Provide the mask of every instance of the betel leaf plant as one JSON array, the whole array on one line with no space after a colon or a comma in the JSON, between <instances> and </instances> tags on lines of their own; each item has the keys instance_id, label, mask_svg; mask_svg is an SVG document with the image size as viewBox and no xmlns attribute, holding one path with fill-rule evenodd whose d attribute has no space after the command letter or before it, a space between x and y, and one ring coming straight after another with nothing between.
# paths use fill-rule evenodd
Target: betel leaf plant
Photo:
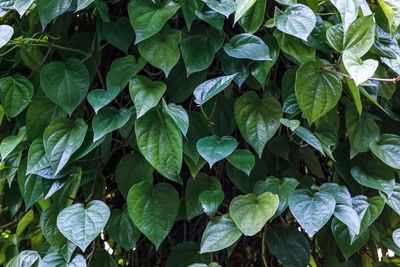
<instances>
[{"instance_id":1,"label":"betel leaf plant","mask_svg":"<svg viewBox=\"0 0 400 267\"><path fill-rule=\"evenodd\" d=\"M287 266L291 267L348 266L383 267L400 266L400 46L400 0L54 0L0 0L0 265L8 267L53 266L136 266L197 267L238 266Z\"/></svg>"}]
</instances>

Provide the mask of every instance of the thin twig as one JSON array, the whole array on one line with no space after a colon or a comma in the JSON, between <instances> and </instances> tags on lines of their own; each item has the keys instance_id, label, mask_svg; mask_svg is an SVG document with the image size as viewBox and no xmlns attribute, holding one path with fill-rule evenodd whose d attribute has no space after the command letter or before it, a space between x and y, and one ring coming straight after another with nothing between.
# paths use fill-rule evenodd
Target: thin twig
<instances>
[{"instance_id":1,"label":"thin twig","mask_svg":"<svg viewBox=\"0 0 400 267\"><path fill-rule=\"evenodd\" d=\"M395 78L378 78L372 77L367 80L383 82L387 82L398 83L396 82L400 81L400 76L399 76ZM335 70L328 67L322 67L323 70L339 75L345 77L349 79L354 79L351 76Z\"/></svg>"}]
</instances>

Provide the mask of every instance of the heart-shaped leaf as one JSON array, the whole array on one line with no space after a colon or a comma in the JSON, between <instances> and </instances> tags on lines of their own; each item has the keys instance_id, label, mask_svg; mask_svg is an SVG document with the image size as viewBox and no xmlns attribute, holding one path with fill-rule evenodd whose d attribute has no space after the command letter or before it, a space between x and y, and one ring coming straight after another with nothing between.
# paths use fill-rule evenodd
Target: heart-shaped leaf
<instances>
[{"instance_id":1,"label":"heart-shaped leaf","mask_svg":"<svg viewBox=\"0 0 400 267\"><path fill-rule=\"evenodd\" d=\"M123 51L127 54L128 50L134 39L134 32L127 17L120 17L114 22L104 22L103 27L103 32L104 36L109 43L115 47Z\"/></svg>"},{"instance_id":2,"label":"heart-shaped leaf","mask_svg":"<svg viewBox=\"0 0 400 267\"><path fill-rule=\"evenodd\" d=\"M136 63L136 58L131 55L127 55L129 56L119 58L114 60L111 64L110 70L107 74L106 79L106 84L109 91L113 87L119 88L119 90L123 90L130 80L145 66L146 62L141 56Z\"/></svg>"},{"instance_id":3,"label":"heart-shaped leaf","mask_svg":"<svg viewBox=\"0 0 400 267\"><path fill-rule=\"evenodd\" d=\"M230 163L237 168L245 173L249 176L252 169L254 168L255 164L255 160L254 156L250 151L243 149L237 149L237 150L227 157L228 162Z\"/></svg>"},{"instance_id":4,"label":"heart-shaped leaf","mask_svg":"<svg viewBox=\"0 0 400 267\"><path fill-rule=\"evenodd\" d=\"M275 134L279 127L282 116L282 108L278 100L272 97L264 97L260 99L255 91L248 91L236 100L234 107L234 113L237 124L243 137L255 150L260 158L266 144Z\"/></svg>"},{"instance_id":5,"label":"heart-shaped leaf","mask_svg":"<svg viewBox=\"0 0 400 267\"><path fill-rule=\"evenodd\" d=\"M328 221L334 212L336 202L334 198L328 193L322 192L318 192L314 194L308 190L303 189L297 190L289 197L289 206L290 210L296 219L299 223L306 231L310 237L311 237L323 227Z\"/></svg>"},{"instance_id":6,"label":"heart-shaped leaf","mask_svg":"<svg viewBox=\"0 0 400 267\"><path fill-rule=\"evenodd\" d=\"M172 69L177 63L180 57L180 51L178 45L181 39L181 32L177 30L167 28L158 33L151 37L139 43L138 47L139 51L143 58L147 60L150 64L160 69L164 72L167 78Z\"/></svg>"},{"instance_id":7,"label":"heart-shaped leaf","mask_svg":"<svg viewBox=\"0 0 400 267\"><path fill-rule=\"evenodd\" d=\"M203 173L199 173L195 178L189 178L186 184L185 195L185 199L186 215L189 220L203 213L203 209L199 200L199 196L203 191L210 190L220 190L221 186L220 182L214 177Z\"/></svg>"},{"instance_id":8,"label":"heart-shaped leaf","mask_svg":"<svg viewBox=\"0 0 400 267\"><path fill-rule=\"evenodd\" d=\"M335 74L320 70L321 64L314 62L308 62L301 65L297 72L296 77L295 90L298 103L305 116L310 124L327 113L329 111L337 104L341 96L342 90L342 82L339 76L335 75Z\"/></svg>"},{"instance_id":9,"label":"heart-shaped leaf","mask_svg":"<svg viewBox=\"0 0 400 267\"><path fill-rule=\"evenodd\" d=\"M225 215L217 217L211 218L202 236L200 253L213 252L221 250L230 246L234 244L242 235L242 233L231 218L229 214L225 214Z\"/></svg>"},{"instance_id":10,"label":"heart-shaped leaf","mask_svg":"<svg viewBox=\"0 0 400 267\"><path fill-rule=\"evenodd\" d=\"M229 213L231 217L234 221L237 226L245 235L250 236L254 235L262 229L267 221L273 216L277 209L279 204L279 199L278 195L266 192L258 196L251 194L243 195L235 197L230 203L229 208Z\"/></svg>"},{"instance_id":11,"label":"heart-shaped leaf","mask_svg":"<svg viewBox=\"0 0 400 267\"><path fill-rule=\"evenodd\" d=\"M377 60L369 59L363 61L362 59L355 57L353 53L346 50L343 54L343 62L346 69L350 75L353 79L356 85L357 86L366 81L373 76L375 72L378 67L379 63Z\"/></svg>"},{"instance_id":12,"label":"heart-shaped leaf","mask_svg":"<svg viewBox=\"0 0 400 267\"><path fill-rule=\"evenodd\" d=\"M109 133L122 127L129 121L131 114L130 110L123 108L119 110L113 107L107 107L102 109L93 117L92 124L93 129L94 133L94 137L93 142L95 142L101 138L108 133Z\"/></svg>"},{"instance_id":13,"label":"heart-shaped leaf","mask_svg":"<svg viewBox=\"0 0 400 267\"><path fill-rule=\"evenodd\" d=\"M135 44L136 44L152 36L160 31L168 20L176 13L180 6L175 2L171 0L162 1L161 3L145 0L133 0L129 2L128 8L128 12L131 24L135 32L136 36Z\"/></svg>"},{"instance_id":14,"label":"heart-shaped leaf","mask_svg":"<svg viewBox=\"0 0 400 267\"><path fill-rule=\"evenodd\" d=\"M396 169L400 169L400 136L393 134L382 134L379 138L379 140L375 140L370 143L370 148L374 155L380 159L383 162L389 166Z\"/></svg>"},{"instance_id":15,"label":"heart-shaped leaf","mask_svg":"<svg viewBox=\"0 0 400 267\"><path fill-rule=\"evenodd\" d=\"M353 208L346 205L340 204L338 205L337 205L335 209L334 216L339 220L345 224L356 233L359 234L361 221L357 213Z\"/></svg>"},{"instance_id":16,"label":"heart-shaped leaf","mask_svg":"<svg viewBox=\"0 0 400 267\"><path fill-rule=\"evenodd\" d=\"M97 89L90 91L88 95L87 94L87 99L90 105L92 106L96 113L102 108L109 104L110 103L117 97L120 92L120 88L115 86L113 87L109 87L108 90Z\"/></svg>"},{"instance_id":17,"label":"heart-shaped leaf","mask_svg":"<svg viewBox=\"0 0 400 267\"><path fill-rule=\"evenodd\" d=\"M137 115L137 118L139 118L145 114L148 111L154 107L158 104L162 96L166 90L166 86L163 82L159 81L152 81L148 78L144 76L138 75L131 80L129 84L129 89L132 100L134 103Z\"/></svg>"},{"instance_id":18,"label":"heart-shaped leaf","mask_svg":"<svg viewBox=\"0 0 400 267\"><path fill-rule=\"evenodd\" d=\"M308 7L304 5L300 4L295 4L289 6L285 11L281 11L279 8L275 7L274 21L277 28L281 31L299 38L306 41L313 30L316 24L316 18L314 12Z\"/></svg>"},{"instance_id":19,"label":"heart-shaped leaf","mask_svg":"<svg viewBox=\"0 0 400 267\"><path fill-rule=\"evenodd\" d=\"M63 108L67 112L71 114L85 98L89 88L89 74L85 65L80 60L73 58L68 58L66 62L54 61L44 66L40 75L40 85L47 97L55 103Z\"/></svg>"},{"instance_id":20,"label":"heart-shaped leaf","mask_svg":"<svg viewBox=\"0 0 400 267\"><path fill-rule=\"evenodd\" d=\"M234 75L218 77L204 82L195 88L193 95L195 96L195 103L199 105L202 105L229 86L235 77L236 75L235 73Z\"/></svg>"},{"instance_id":21,"label":"heart-shaped leaf","mask_svg":"<svg viewBox=\"0 0 400 267\"><path fill-rule=\"evenodd\" d=\"M138 146L142 154L151 165L161 174L171 180L181 183L180 173L182 165L183 156L182 155L183 147L182 134L174 121L162 107L160 106L152 109L143 116L137 119L135 123L135 130ZM150 146L147 144L153 144Z\"/></svg>"},{"instance_id":22,"label":"heart-shaped leaf","mask_svg":"<svg viewBox=\"0 0 400 267\"><path fill-rule=\"evenodd\" d=\"M231 14L236 11L237 2L232 0L203 0L209 8L223 15L228 18L230 14Z\"/></svg>"},{"instance_id":23,"label":"heart-shaped leaf","mask_svg":"<svg viewBox=\"0 0 400 267\"><path fill-rule=\"evenodd\" d=\"M71 262L67 262L61 254L57 252L53 252L53 253L48 254L40 261L39 266L40 267L45 267L49 266L58 267L76 267L80 266L82 267L86 266L86 262L85 258L81 255L79 254L74 257Z\"/></svg>"},{"instance_id":24,"label":"heart-shaped leaf","mask_svg":"<svg viewBox=\"0 0 400 267\"><path fill-rule=\"evenodd\" d=\"M4 110L4 112L9 119L15 117L23 111L28 105L31 101L34 91L33 84L27 79L21 75L15 74L16 75L6 77L0 79L0 100Z\"/></svg>"},{"instance_id":25,"label":"heart-shaped leaf","mask_svg":"<svg viewBox=\"0 0 400 267\"><path fill-rule=\"evenodd\" d=\"M11 135L6 137L1 141L0 146L0 150L1 160L4 161L18 146L23 140L25 137L25 128L23 128L19 131L18 135Z\"/></svg>"},{"instance_id":26,"label":"heart-shaped leaf","mask_svg":"<svg viewBox=\"0 0 400 267\"><path fill-rule=\"evenodd\" d=\"M258 61L271 60L268 46L264 42L263 40L256 36L251 34L236 34L230 41L230 43L226 43L224 47L224 51L230 56L235 58L248 59Z\"/></svg>"},{"instance_id":27,"label":"heart-shaped leaf","mask_svg":"<svg viewBox=\"0 0 400 267\"><path fill-rule=\"evenodd\" d=\"M344 32L346 32L351 23L356 19L357 19L360 7L362 3L362 0L331 0L332 4L337 8L339 12L341 17L344 30Z\"/></svg>"},{"instance_id":28,"label":"heart-shaped leaf","mask_svg":"<svg viewBox=\"0 0 400 267\"><path fill-rule=\"evenodd\" d=\"M221 190L207 190L202 192L199 196L199 200L205 213L210 216L214 216L219 207L222 203L224 199L224 192Z\"/></svg>"},{"instance_id":29,"label":"heart-shaped leaf","mask_svg":"<svg viewBox=\"0 0 400 267\"><path fill-rule=\"evenodd\" d=\"M224 136L219 138L215 135L207 137L202 138L196 143L197 150L202 157L208 162L211 168L217 162L225 158L231 154L236 148L238 144L235 138L228 136Z\"/></svg>"},{"instance_id":30,"label":"heart-shaped leaf","mask_svg":"<svg viewBox=\"0 0 400 267\"><path fill-rule=\"evenodd\" d=\"M147 182L142 182L137 184L136 184L129 190L127 202L130 217L134 223L145 236L158 248L170 231L175 221L179 207L179 195L172 185L165 183L159 183L154 186Z\"/></svg>"},{"instance_id":31,"label":"heart-shaped leaf","mask_svg":"<svg viewBox=\"0 0 400 267\"><path fill-rule=\"evenodd\" d=\"M100 233L106 225L110 215L110 211L107 205L103 201L95 200L89 203L86 207L82 204L75 204L64 209L60 212L57 218L57 226L61 233L69 240L78 246L84 252L88 246Z\"/></svg>"},{"instance_id":32,"label":"heart-shaped leaf","mask_svg":"<svg viewBox=\"0 0 400 267\"><path fill-rule=\"evenodd\" d=\"M76 120L75 122L69 119L65 118L58 118L51 122L44 132L43 139L44 147L48 159L55 176L59 173L67 163L70 158L74 152L78 150L84 140L86 132L88 127L86 123L81 119Z\"/></svg>"},{"instance_id":33,"label":"heart-shaped leaf","mask_svg":"<svg viewBox=\"0 0 400 267\"><path fill-rule=\"evenodd\" d=\"M10 39L11 39L14 32L14 30L11 26L7 25L0 25L0 48L7 44Z\"/></svg>"},{"instance_id":34,"label":"heart-shaped leaf","mask_svg":"<svg viewBox=\"0 0 400 267\"><path fill-rule=\"evenodd\" d=\"M184 18L189 32L190 30L191 32L191 26L196 17L195 11L200 10L204 7L204 2L201 1L203 0L192 0L188 1L184 0L178 0L178 2L180 6L183 13Z\"/></svg>"},{"instance_id":35,"label":"heart-shaped leaf","mask_svg":"<svg viewBox=\"0 0 400 267\"><path fill-rule=\"evenodd\" d=\"M30 267L34 265L39 259L40 262L40 256L38 252L36 251L28 250L24 250L19 254L11 259L7 264L6 266L9 267Z\"/></svg>"},{"instance_id":36,"label":"heart-shaped leaf","mask_svg":"<svg viewBox=\"0 0 400 267\"><path fill-rule=\"evenodd\" d=\"M209 29L203 25L195 25L192 29L189 35L184 36L180 44L182 55L186 68L188 75L197 72L207 69L212 63L214 57L217 51L221 48L223 44L224 38L223 34L219 31L215 29L211 28ZM203 48L207 47L207 49Z\"/></svg>"}]
</instances>

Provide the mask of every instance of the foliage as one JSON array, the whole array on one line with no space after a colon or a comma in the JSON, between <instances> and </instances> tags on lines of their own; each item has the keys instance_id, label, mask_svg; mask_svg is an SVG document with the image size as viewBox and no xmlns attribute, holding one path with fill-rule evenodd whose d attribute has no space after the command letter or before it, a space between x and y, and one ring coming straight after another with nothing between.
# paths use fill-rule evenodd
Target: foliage
<instances>
[{"instance_id":1,"label":"foliage","mask_svg":"<svg viewBox=\"0 0 400 267\"><path fill-rule=\"evenodd\" d=\"M400 5L398 0L89 0L0 0L0 234L0 266L214 266L400 266L400 96L400 49L397 41L400 36Z\"/></svg>"}]
</instances>

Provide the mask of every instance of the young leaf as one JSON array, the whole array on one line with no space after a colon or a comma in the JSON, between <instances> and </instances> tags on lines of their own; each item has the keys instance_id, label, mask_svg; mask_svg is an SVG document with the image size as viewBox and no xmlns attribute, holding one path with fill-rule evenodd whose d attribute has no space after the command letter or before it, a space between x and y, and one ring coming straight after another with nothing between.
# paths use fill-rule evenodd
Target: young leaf
<instances>
[{"instance_id":1,"label":"young leaf","mask_svg":"<svg viewBox=\"0 0 400 267\"><path fill-rule=\"evenodd\" d=\"M252 236L261 230L269 219L273 216L277 209L279 204L279 199L278 195L269 192L265 192L258 196L251 194L243 195L235 197L231 202L229 206L229 213L231 217L239 229L247 236Z\"/></svg>"},{"instance_id":2,"label":"young leaf","mask_svg":"<svg viewBox=\"0 0 400 267\"><path fill-rule=\"evenodd\" d=\"M214 216L219 207L222 203L224 199L224 192L221 190L207 190L202 192L199 196L199 200L205 213L210 216Z\"/></svg>"},{"instance_id":3,"label":"young leaf","mask_svg":"<svg viewBox=\"0 0 400 267\"><path fill-rule=\"evenodd\" d=\"M344 30L344 32L346 32L351 23L356 19L357 19L360 7L362 3L362 0L331 0L332 4L338 9L342 22Z\"/></svg>"},{"instance_id":4,"label":"young leaf","mask_svg":"<svg viewBox=\"0 0 400 267\"><path fill-rule=\"evenodd\" d=\"M179 196L178 194L172 185L165 183L159 183L154 186L147 182L142 182L134 185L129 191L127 201L130 218L139 229L156 247L157 250L161 243L169 233L175 221L179 207Z\"/></svg>"},{"instance_id":5,"label":"young leaf","mask_svg":"<svg viewBox=\"0 0 400 267\"><path fill-rule=\"evenodd\" d=\"M334 212L336 202L334 198L329 194L324 192L318 192L314 194L311 191L303 189L295 191L289 198L289 206L290 210L296 219L302 227L306 230L307 234L311 237L321 229L328 221Z\"/></svg>"},{"instance_id":6,"label":"young leaf","mask_svg":"<svg viewBox=\"0 0 400 267\"><path fill-rule=\"evenodd\" d=\"M199 105L202 105L229 86L235 77L236 75L235 73L234 75L218 77L204 82L195 88L193 95L195 96L195 103Z\"/></svg>"},{"instance_id":7,"label":"young leaf","mask_svg":"<svg viewBox=\"0 0 400 267\"><path fill-rule=\"evenodd\" d=\"M231 154L236 148L238 143L234 137L228 136L224 136L220 138L214 135L212 136L206 137L199 139L196 145L198 153L210 164L210 168L217 162L225 158Z\"/></svg>"},{"instance_id":8,"label":"young leaf","mask_svg":"<svg viewBox=\"0 0 400 267\"><path fill-rule=\"evenodd\" d=\"M300 4L295 4L289 6L285 11L281 11L277 6L275 9L274 19L276 27L281 31L299 38L306 41L313 30L316 24L316 18L314 12L308 7L304 5Z\"/></svg>"},{"instance_id":9,"label":"young leaf","mask_svg":"<svg viewBox=\"0 0 400 267\"><path fill-rule=\"evenodd\" d=\"M78 246L84 252L89 245L100 233L106 225L110 215L110 211L107 205L103 201L95 200L89 203L86 207L82 204L75 204L64 209L57 215L57 226L61 233L69 240ZM90 225L90 227L86 226Z\"/></svg>"},{"instance_id":10,"label":"young leaf","mask_svg":"<svg viewBox=\"0 0 400 267\"><path fill-rule=\"evenodd\" d=\"M224 216L215 217L211 219L202 235L200 253L213 252L221 250L230 246L234 244L242 235L242 233L231 218L229 214L222 215Z\"/></svg>"},{"instance_id":11,"label":"young leaf","mask_svg":"<svg viewBox=\"0 0 400 267\"><path fill-rule=\"evenodd\" d=\"M138 75L131 80L129 84L129 91L137 113L137 118L141 117L147 112L158 104L162 96L166 90L166 86L163 82L159 81L152 81L148 78L144 76Z\"/></svg>"},{"instance_id":12,"label":"young leaf","mask_svg":"<svg viewBox=\"0 0 400 267\"><path fill-rule=\"evenodd\" d=\"M100 139L108 133L121 128L123 126L129 121L131 114L130 110L123 108L119 110L115 108L111 107L102 108L93 118L92 123L94 134L93 143Z\"/></svg>"},{"instance_id":13,"label":"young leaf","mask_svg":"<svg viewBox=\"0 0 400 267\"><path fill-rule=\"evenodd\" d=\"M237 3L235 14L234 23L236 23L256 2L256 0L238 0Z\"/></svg>"},{"instance_id":14,"label":"young leaf","mask_svg":"<svg viewBox=\"0 0 400 267\"><path fill-rule=\"evenodd\" d=\"M0 48L7 44L10 39L11 39L13 34L14 34L14 30L11 26L7 25L0 25Z\"/></svg>"},{"instance_id":15,"label":"young leaf","mask_svg":"<svg viewBox=\"0 0 400 267\"><path fill-rule=\"evenodd\" d=\"M256 151L260 158L266 144L275 134L279 127L282 116L282 108L279 102L274 97L264 97L260 99L254 91L248 91L236 100L234 108L234 113L237 124L244 139L256 150Z\"/></svg>"}]
</instances>

